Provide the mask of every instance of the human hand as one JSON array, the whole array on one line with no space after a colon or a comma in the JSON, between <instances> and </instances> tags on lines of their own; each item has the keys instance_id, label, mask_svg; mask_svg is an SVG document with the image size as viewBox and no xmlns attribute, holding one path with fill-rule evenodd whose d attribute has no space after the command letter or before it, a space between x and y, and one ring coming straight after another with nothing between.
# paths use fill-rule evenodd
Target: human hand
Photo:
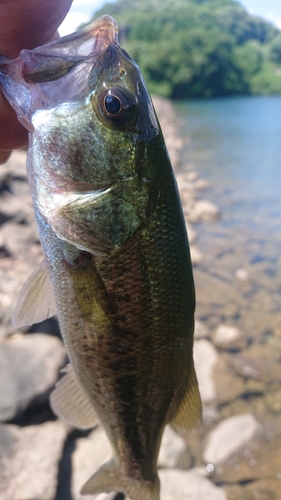
<instances>
[{"instance_id":1,"label":"human hand","mask_svg":"<svg viewBox=\"0 0 281 500\"><path fill-rule=\"evenodd\" d=\"M4 55L11 59L16 58L22 49L31 49L49 42L56 37L57 29L65 17L72 3L72 0L0 0L0 54ZM5 162L8 158L12 149L21 148L27 146L27 131L19 122L14 111L0 91L0 164Z\"/></svg>"}]
</instances>

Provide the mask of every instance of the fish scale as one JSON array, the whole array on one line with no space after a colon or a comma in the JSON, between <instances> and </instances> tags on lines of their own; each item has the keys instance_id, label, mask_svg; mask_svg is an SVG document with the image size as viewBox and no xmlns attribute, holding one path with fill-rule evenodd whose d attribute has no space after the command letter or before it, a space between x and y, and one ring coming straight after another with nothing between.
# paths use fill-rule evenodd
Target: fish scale
<instances>
[{"instance_id":1,"label":"fish scale","mask_svg":"<svg viewBox=\"0 0 281 500\"><path fill-rule=\"evenodd\" d=\"M104 16L80 31L32 51L23 51L14 62L0 57L0 86L29 132L27 171L45 261L24 286L14 313L14 324L21 327L32 319L38 322L57 313L60 326L70 362L51 396L51 406L56 414L78 428L92 428L99 419L112 445L113 458L98 469L80 491L85 495L112 491L123 492L132 500L160 500L160 487L157 472L157 459L162 436L166 423L178 432L184 433L198 427L201 417L201 404L193 362L193 342L195 293L187 234L177 187L159 123L143 78L137 65L118 43L116 22L109 16Z\"/></svg>"}]
</instances>

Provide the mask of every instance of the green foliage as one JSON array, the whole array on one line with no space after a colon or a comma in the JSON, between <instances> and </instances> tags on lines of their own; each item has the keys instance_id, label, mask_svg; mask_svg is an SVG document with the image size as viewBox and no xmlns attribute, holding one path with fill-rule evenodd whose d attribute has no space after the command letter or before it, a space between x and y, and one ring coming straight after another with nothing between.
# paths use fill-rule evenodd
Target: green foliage
<instances>
[{"instance_id":1,"label":"green foliage","mask_svg":"<svg viewBox=\"0 0 281 500\"><path fill-rule=\"evenodd\" d=\"M281 92L281 82L277 65L281 63L281 32L269 23L259 18L251 16L236 0L120 0L115 3L105 5L98 15L109 14L117 19L120 30L120 42L141 67L151 92L174 98L205 97L246 93L264 93Z\"/></svg>"},{"instance_id":2,"label":"green foliage","mask_svg":"<svg viewBox=\"0 0 281 500\"><path fill-rule=\"evenodd\" d=\"M281 64L281 33L279 33L273 40L270 47L270 51L269 53L271 61L278 64Z\"/></svg>"}]
</instances>

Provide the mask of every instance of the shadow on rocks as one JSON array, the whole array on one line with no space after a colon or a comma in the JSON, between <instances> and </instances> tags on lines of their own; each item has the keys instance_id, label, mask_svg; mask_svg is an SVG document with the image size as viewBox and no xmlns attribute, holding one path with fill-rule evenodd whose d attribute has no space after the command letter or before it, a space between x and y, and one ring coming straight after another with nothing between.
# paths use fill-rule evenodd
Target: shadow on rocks
<instances>
[{"instance_id":1,"label":"shadow on rocks","mask_svg":"<svg viewBox=\"0 0 281 500\"><path fill-rule=\"evenodd\" d=\"M76 445L76 438L86 437L91 431L87 431L75 430L70 433L66 441L61 459L59 465L58 482L58 486L56 495L55 500L74 500L72 492L71 484L71 480L73 472L72 459L72 454L74 453ZM125 495L122 493L111 493L107 496L106 500L125 500Z\"/></svg>"}]
</instances>

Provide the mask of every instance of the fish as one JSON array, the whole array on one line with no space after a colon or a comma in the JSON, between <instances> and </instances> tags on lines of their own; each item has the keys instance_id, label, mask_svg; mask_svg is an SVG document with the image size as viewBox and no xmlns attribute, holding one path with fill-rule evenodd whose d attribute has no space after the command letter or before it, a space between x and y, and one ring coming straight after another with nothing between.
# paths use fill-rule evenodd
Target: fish
<instances>
[{"instance_id":1,"label":"fish","mask_svg":"<svg viewBox=\"0 0 281 500\"><path fill-rule=\"evenodd\" d=\"M160 486L157 471L157 459L164 429L168 423L176 432L185 433L197 428L201 420L201 403L193 360L193 342L195 297L193 275L187 233L177 186L161 129L144 79L138 66L119 44L117 23L111 16L103 16L77 32L32 50L23 50L16 60L0 57L0 87L29 133L29 145L27 159L27 174L45 259L23 287L14 311L13 322L16 327L41 321L56 314L70 362L51 395L51 405L55 414L78 428L91 429L99 421L105 430L112 447L112 458L98 469L82 488L82 495L121 492L133 500L160 500Z\"/></svg>"}]
</instances>

